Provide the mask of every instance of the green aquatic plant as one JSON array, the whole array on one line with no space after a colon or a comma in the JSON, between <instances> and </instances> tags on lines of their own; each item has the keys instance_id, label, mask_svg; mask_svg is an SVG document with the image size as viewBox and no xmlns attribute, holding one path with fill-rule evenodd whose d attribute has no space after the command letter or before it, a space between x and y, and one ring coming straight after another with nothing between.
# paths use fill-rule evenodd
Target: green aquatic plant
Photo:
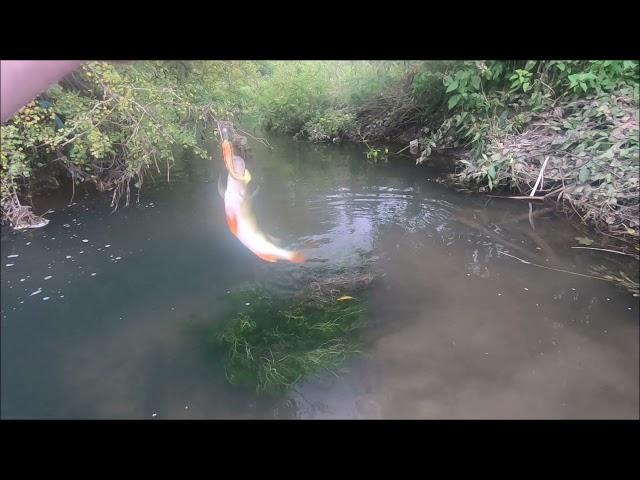
<instances>
[{"instance_id":1,"label":"green aquatic plant","mask_svg":"<svg viewBox=\"0 0 640 480\"><path fill-rule=\"evenodd\" d=\"M359 352L356 331L366 324L366 309L363 303L355 298L340 300L336 296L314 297L278 298L263 290L257 289L244 289L231 295L232 312L230 320L212 333L210 339L213 345L223 356L223 364L227 380L234 385L250 388L261 394L283 394L297 382L305 378L327 374L337 376L345 361L351 356Z\"/></svg>"}]
</instances>

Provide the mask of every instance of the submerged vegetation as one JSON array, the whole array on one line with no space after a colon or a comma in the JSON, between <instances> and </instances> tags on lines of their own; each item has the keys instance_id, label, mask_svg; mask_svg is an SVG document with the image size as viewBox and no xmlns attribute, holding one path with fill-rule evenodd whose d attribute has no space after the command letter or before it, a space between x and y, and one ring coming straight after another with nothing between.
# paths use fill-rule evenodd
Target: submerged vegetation
<instances>
[{"instance_id":1,"label":"submerged vegetation","mask_svg":"<svg viewBox=\"0 0 640 480\"><path fill-rule=\"evenodd\" d=\"M321 266L306 272L307 280L302 280L295 292L284 293L260 286L252 285L225 294L226 307L222 322L209 332L209 341L217 355L222 356L225 379L233 385L249 389L261 394L276 395L285 393L303 380L325 380L337 377L345 369L345 362L361 351L362 338L361 333L369 323L367 296L374 281L382 275L374 266L378 258L362 254L357 265L333 267Z\"/></svg>"},{"instance_id":2,"label":"submerged vegetation","mask_svg":"<svg viewBox=\"0 0 640 480\"><path fill-rule=\"evenodd\" d=\"M207 159L201 140L212 137L214 121L245 114L259 119L263 128L313 142L355 141L364 144L366 156L371 162L390 158L392 144L405 143L418 164L428 164L435 153L451 152L457 169L451 180L489 192L504 190L558 200L585 221L637 247L639 175L638 114L639 63L635 61L295 61L139 62L125 66L92 61L24 108L2 128L2 219L19 228L38 221L23 204L39 184L59 185L64 178L94 184L98 190L111 192L113 206L129 202L133 186L138 195L146 175L165 167L168 173L177 150L186 148Z\"/></svg>"},{"instance_id":3,"label":"submerged vegetation","mask_svg":"<svg viewBox=\"0 0 640 480\"><path fill-rule=\"evenodd\" d=\"M229 321L211 335L212 345L222 353L226 378L231 384L252 389L261 394L276 394L285 392L301 380L312 376L337 375L346 360L358 351L357 331L366 324L367 317L364 302L349 296L318 295L287 298L278 297L263 289L251 288L232 293L231 305L233 313Z\"/></svg>"}]
</instances>

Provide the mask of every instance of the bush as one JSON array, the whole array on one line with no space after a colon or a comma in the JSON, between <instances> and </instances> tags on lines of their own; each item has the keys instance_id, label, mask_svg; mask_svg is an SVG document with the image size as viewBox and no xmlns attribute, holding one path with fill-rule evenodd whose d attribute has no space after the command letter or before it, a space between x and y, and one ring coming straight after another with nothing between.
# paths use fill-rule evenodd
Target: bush
<instances>
[{"instance_id":1,"label":"bush","mask_svg":"<svg viewBox=\"0 0 640 480\"><path fill-rule=\"evenodd\" d=\"M328 109L321 113L317 113L314 118L306 123L303 128L301 133L306 137L313 142L323 142L330 141L334 139L352 135L355 124L355 114L347 110L340 110Z\"/></svg>"},{"instance_id":2,"label":"bush","mask_svg":"<svg viewBox=\"0 0 640 480\"><path fill-rule=\"evenodd\" d=\"M256 97L256 105L257 113L266 128L280 133L293 134L300 132L306 123L311 120L316 112L323 111L329 103L328 94L328 80L327 73L321 62L278 62L273 65L274 70L272 75L266 78L262 83Z\"/></svg>"},{"instance_id":3,"label":"bush","mask_svg":"<svg viewBox=\"0 0 640 480\"><path fill-rule=\"evenodd\" d=\"M39 171L51 174L54 165L63 165L74 181L90 181L101 191L113 191L113 206L117 207L122 197L128 205L131 183L139 189L149 168L172 163L177 149L188 149L205 159L208 153L198 145L197 126L211 128L211 122L219 117L231 117L247 106L250 98L248 83L256 76L257 68L249 62L144 62L118 67L108 63L90 61L68 79L53 87L21 110L5 125L1 126L2 220L14 223L16 210L22 208L18 198L30 193L32 173Z\"/></svg>"},{"instance_id":4,"label":"bush","mask_svg":"<svg viewBox=\"0 0 640 480\"><path fill-rule=\"evenodd\" d=\"M446 88L448 116L437 129L420 140L427 157L433 148L462 147L470 154L460 162L459 180L488 186L489 190L503 186L529 193L547 156L549 160L543 183L539 188L568 200L584 219L609 225L609 230L617 233L637 235L638 193L638 79L639 65L637 61L545 61L493 62L465 62L444 76L443 83Z\"/></svg>"},{"instance_id":5,"label":"bush","mask_svg":"<svg viewBox=\"0 0 640 480\"><path fill-rule=\"evenodd\" d=\"M347 136L353 133L357 111L362 105L375 99L386 86L392 83L400 77L403 71L402 62L275 62L262 71L270 72L263 77L256 94L256 112L265 128L278 132L295 135L316 142L324 142L336 137Z\"/></svg>"}]
</instances>

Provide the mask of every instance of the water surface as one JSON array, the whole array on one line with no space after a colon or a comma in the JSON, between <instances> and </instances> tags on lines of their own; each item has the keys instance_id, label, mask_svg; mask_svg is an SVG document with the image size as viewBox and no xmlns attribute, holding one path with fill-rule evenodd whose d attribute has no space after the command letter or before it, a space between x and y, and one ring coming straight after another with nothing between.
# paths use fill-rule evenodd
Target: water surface
<instances>
[{"instance_id":1,"label":"water surface","mask_svg":"<svg viewBox=\"0 0 640 480\"><path fill-rule=\"evenodd\" d=\"M254 159L248 165L258 186L255 208L261 226L289 248L306 248L312 261L302 265L266 264L251 254L228 232L216 183L223 162L208 162L188 157L173 169L168 188L164 178L146 182L138 204L111 214L108 196L77 194L71 207L67 191L37 201L37 207L55 209L48 227L26 232L2 231L2 418L427 418L638 418L639 390L638 300L623 289L602 281L542 269L499 254L500 250L537 264L583 273L598 263L633 275L638 263L626 257L568 248L585 232L561 215L538 212L531 227L527 205L462 193L435 182L433 172L398 159L385 166L368 166L360 145L316 146L273 137L274 152L254 143ZM220 314L226 293L243 285L259 283L287 295L321 266L359 265L363 257L376 259L375 269L383 274L370 291L371 323L363 333L364 353L348 364L348 372L333 382L308 380L284 397L268 400L226 384L219 371L220 361L203 345L202 331L224 320Z\"/></svg>"}]
</instances>

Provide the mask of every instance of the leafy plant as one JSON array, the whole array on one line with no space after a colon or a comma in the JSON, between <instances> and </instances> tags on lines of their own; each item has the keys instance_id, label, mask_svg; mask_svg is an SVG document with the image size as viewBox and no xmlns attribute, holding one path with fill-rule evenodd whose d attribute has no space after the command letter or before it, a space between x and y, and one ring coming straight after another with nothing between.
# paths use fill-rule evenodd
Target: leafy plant
<instances>
[{"instance_id":1,"label":"leafy plant","mask_svg":"<svg viewBox=\"0 0 640 480\"><path fill-rule=\"evenodd\" d=\"M113 206L117 207L122 197L128 205L131 185L141 189L146 172L152 167L159 171L160 165L170 165L180 149L189 149L203 158L207 158L207 152L199 146L198 129L209 127L216 117L231 117L244 108L249 97L247 87L256 74L256 66L248 62L141 62L131 65L117 67L110 63L89 62L67 80L55 86L17 113L1 130L2 205L3 221L13 219L12 212L19 203L18 197L30 193L33 172L53 172L54 164L64 167L74 182L87 181L94 183L99 190L113 192Z\"/></svg>"},{"instance_id":2,"label":"leafy plant","mask_svg":"<svg viewBox=\"0 0 640 480\"><path fill-rule=\"evenodd\" d=\"M370 160L374 163L381 161L388 162L388 153L389 155L388 147L385 147L384 150L377 148L369 146L366 154L366 158Z\"/></svg>"},{"instance_id":3,"label":"leafy plant","mask_svg":"<svg viewBox=\"0 0 640 480\"><path fill-rule=\"evenodd\" d=\"M342 110L328 109L321 113L317 113L314 117L305 124L302 130L303 134L313 142L326 142L350 134L353 130L355 123L355 115L351 112L347 110Z\"/></svg>"}]
</instances>

